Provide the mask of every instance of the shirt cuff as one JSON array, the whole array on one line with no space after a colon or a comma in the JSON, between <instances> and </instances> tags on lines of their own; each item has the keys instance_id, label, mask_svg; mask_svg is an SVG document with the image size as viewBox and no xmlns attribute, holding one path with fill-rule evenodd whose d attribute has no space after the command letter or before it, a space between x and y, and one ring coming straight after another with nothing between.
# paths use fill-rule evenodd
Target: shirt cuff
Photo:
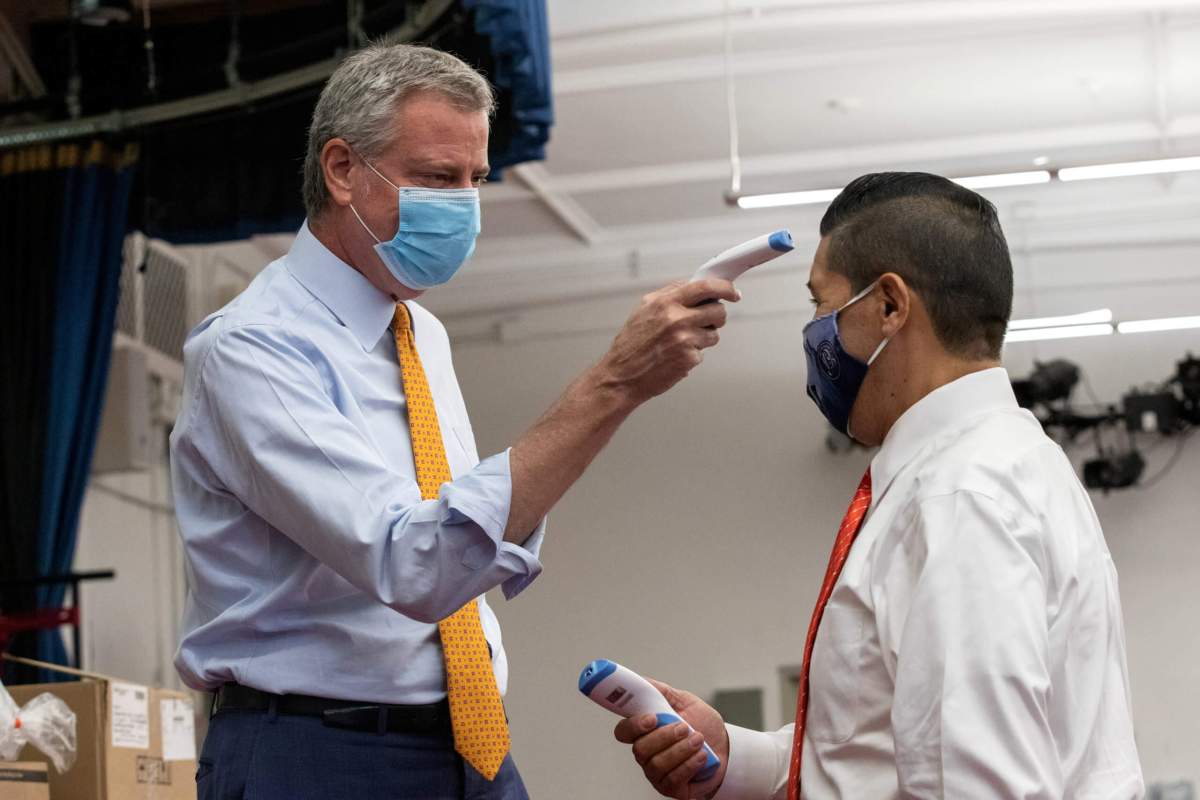
<instances>
[{"instance_id":1,"label":"shirt cuff","mask_svg":"<svg viewBox=\"0 0 1200 800\"><path fill-rule=\"evenodd\" d=\"M544 517L529 538L519 546L506 541L501 541L499 558L509 561L516 574L502 583L501 588L506 599L510 600L524 590L541 572L540 551L547 527L547 521Z\"/></svg>"},{"instance_id":2,"label":"shirt cuff","mask_svg":"<svg viewBox=\"0 0 1200 800\"><path fill-rule=\"evenodd\" d=\"M494 563L512 575L501 583L506 598L510 599L518 594L540 574L543 567L538 557L547 525L544 518L521 546L503 540L511 507L512 482L509 455L507 450L484 460L468 473L442 486L439 497L442 508L441 520L444 525L459 525L472 521L486 535L463 549L462 562L468 569L480 570Z\"/></svg>"},{"instance_id":3,"label":"shirt cuff","mask_svg":"<svg viewBox=\"0 0 1200 800\"><path fill-rule=\"evenodd\" d=\"M768 800L772 798L781 782L786 782L786 776L780 777L777 736L781 735L747 729L733 725L726 725L729 742L728 762L725 776L713 800Z\"/></svg>"}]
</instances>

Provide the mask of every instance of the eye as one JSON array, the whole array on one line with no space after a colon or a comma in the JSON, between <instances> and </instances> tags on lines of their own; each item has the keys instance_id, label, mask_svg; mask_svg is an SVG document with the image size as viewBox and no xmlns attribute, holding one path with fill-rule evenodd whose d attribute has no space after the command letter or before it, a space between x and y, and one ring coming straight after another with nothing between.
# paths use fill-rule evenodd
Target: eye
<instances>
[{"instance_id":1,"label":"eye","mask_svg":"<svg viewBox=\"0 0 1200 800\"><path fill-rule=\"evenodd\" d=\"M473 180L475 186L481 186L487 183L488 179L484 176L476 176Z\"/></svg>"}]
</instances>

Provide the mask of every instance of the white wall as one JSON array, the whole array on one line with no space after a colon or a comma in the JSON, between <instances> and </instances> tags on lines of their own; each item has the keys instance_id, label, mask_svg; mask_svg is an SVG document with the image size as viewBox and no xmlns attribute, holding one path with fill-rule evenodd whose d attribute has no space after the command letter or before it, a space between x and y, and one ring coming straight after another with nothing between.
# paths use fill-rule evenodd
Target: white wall
<instances>
[{"instance_id":1,"label":"white wall","mask_svg":"<svg viewBox=\"0 0 1200 800\"><path fill-rule=\"evenodd\" d=\"M172 664L182 609L184 585L180 547L174 517L171 512L165 446L156 447L157 465L148 471L93 475L84 501L74 568L78 570L115 569L116 579L83 584L83 656L86 669L154 685L183 688ZM166 434L160 428L156 433L156 442Z\"/></svg>"},{"instance_id":2,"label":"white wall","mask_svg":"<svg viewBox=\"0 0 1200 800\"><path fill-rule=\"evenodd\" d=\"M515 753L534 797L623 798L653 797L625 748L611 739L612 717L581 699L574 686L579 670L589 659L608 657L708 697L716 688L763 687L767 724L781 725L777 668L799 662L803 638L836 526L869 457L865 452L833 456L823 448L823 422L805 395L800 329L809 314L801 267L789 274L742 282L745 300L733 313L721 345L689 380L637 412L552 516L543 576L512 604L496 600L513 669L509 697ZM1195 490L1200 469L1200 439L1193 439L1173 471L1155 487L1094 498L1121 575L1139 742L1147 779L1200 778L1200 667L1200 642L1190 618L1200 598L1200 500ZM524 311L518 329L542 331L533 339L506 345L467 340L456 345L456 364L482 452L499 450L518 436L576 372L601 353L637 298L629 297ZM1122 319L1200 312L1200 249L1143 247L1136 250L1077 251L1017 256L1019 317L1110 307ZM1034 358L1064 357L1081 364L1100 398L1115 401L1130 385L1167 377L1188 348L1200 354L1200 331L1011 345L1006 358L1015 375L1026 374ZM1092 275L1113 273L1154 278L1110 288L1094 284ZM1147 475L1157 471L1171 448L1152 450Z\"/></svg>"}]
</instances>

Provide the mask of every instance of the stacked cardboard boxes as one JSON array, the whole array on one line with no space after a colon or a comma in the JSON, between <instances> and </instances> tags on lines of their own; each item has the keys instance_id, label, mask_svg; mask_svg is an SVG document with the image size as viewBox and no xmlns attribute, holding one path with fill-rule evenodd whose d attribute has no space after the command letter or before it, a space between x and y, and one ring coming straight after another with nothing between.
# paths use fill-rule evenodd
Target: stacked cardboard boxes
<instances>
[{"instance_id":1,"label":"stacked cardboard boxes","mask_svg":"<svg viewBox=\"0 0 1200 800\"><path fill-rule=\"evenodd\" d=\"M77 762L61 776L51 765L48 770L49 800L195 800L196 756L194 706L188 693L134 684L104 675L65 670L77 679L67 682L5 687L20 706L45 691L62 699L74 711L77 721ZM24 762L49 762L48 758L28 744L17 758ZM0 797L9 798L8 784L0 784ZM0 764L4 769L16 769L15 764ZM46 794L27 796L46 799Z\"/></svg>"}]
</instances>

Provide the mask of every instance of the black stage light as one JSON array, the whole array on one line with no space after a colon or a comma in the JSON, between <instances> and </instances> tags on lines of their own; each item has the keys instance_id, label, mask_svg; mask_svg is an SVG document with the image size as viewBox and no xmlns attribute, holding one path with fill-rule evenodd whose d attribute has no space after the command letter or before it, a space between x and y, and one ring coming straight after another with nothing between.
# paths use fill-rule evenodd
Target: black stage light
<instances>
[{"instance_id":1,"label":"black stage light","mask_svg":"<svg viewBox=\"0 0 1200 800\"><path fill-rule=\"evenodd\" d=\"M1011 382L1012 388L1017 401L1020 407L1027 409L1032 409L1037 402L1033 395L1031 383L1028 379L1012 380Z\"/></svg>"},{"instance_id":2,"label":"black stage light","mask_svg":"<svg viewBox=\"0 0 1200 800\"><path fill-rule=\"evenodd\" d=\"M1052 361L1043 363L1035 362L1035 369L1029 378L1025 380L1013 381L1013 390L1021 407L1030 408L1039 403L1046 403L1068 398L1080 377L1079 366L1060 358Z\"/></svg>"},{"instance_id":3,"label":"black stage light","mask_svg":"<svg viewBox=\"0 0 1200 800\"><path fill-rule=\"evenodd\" d=\"M1142 393L1135 390L1123 398L1123 411L1127 429L1132 432L1172 434L1179 429L1181 407L1178 399L1172 392Z\"/></svg>"},{"instance_id":4,"label":"black stage light","mask_svg":"<svg viewBox=\"0 0 1200 800\"><path fill-rule=\"evenodd\" d=\"M1175 380L1179 385L1183 395L1182 406L1182 412L1184 417L1193 424L1200 425L1200 359L1193 356L1189 353L1186 358L1178 362Z\"/></svg>"},{"instance_id":5,"label":"black stage light","mask_svg":"<svg viewBox=\"0 0 1200 800\"><path fill-rule=\"evenodd\" d=\"M1083 471L1084 484L1089 488L1097 488L1106 492L1111 489L1124 488L1131 486L1139 480L1145 468L1144 458L1135 449L1121 454L1110 454L1085 462Z\"/></svg>"}]
</instances>

